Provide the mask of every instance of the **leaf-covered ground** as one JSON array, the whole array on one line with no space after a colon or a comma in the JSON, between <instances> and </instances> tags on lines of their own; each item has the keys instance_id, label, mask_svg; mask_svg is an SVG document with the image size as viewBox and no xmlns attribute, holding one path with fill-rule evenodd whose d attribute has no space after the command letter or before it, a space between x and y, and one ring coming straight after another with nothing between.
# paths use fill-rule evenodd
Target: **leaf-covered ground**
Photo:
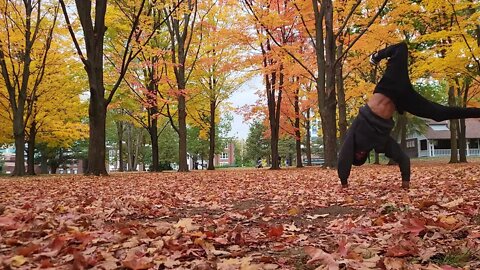
<instances>
[{"instance_id":1,"label":"leaf-covered ground","mask_svg":"<svg viewBox=\"0 0 480 270\"><path fill-rule=\"evenodd\" d=\"M273 171L262 169L180 173L167 172L156 174L145 173L113 174L108 177L59 176L15 179L11 178L0 178L0 268L9 269L49 268L56 269L318 269L480 269L480 164L452 165L437 163L421 163L413 165L411 190L401 190L398 167L369 165L353 169L351 180L351 187L345 190L341 189L334 170L314 168Z\"/></svg>"}]
</instances>

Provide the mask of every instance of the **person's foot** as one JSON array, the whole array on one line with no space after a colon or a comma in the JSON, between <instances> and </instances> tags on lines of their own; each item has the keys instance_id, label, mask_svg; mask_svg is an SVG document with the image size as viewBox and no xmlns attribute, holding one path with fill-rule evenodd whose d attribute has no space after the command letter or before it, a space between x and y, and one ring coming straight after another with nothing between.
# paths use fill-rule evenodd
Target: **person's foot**
<instances>
[{"instance_id":1,"label":"person's foot","mask_svg":"<svg viewBox=\"0 0 480 270\"><path fill-rule=\"evenodd\" d=\"M410 185L409 183L411 182L406 181L402 181L402 188L405 189L409 189Z\"/></svg>"},{"instance_id":2,"label":"person's foot","mask_svg":"<svg viewBox=\"0 0 480 270\"><path fill-rule=\"evenodd\" d=\"M342 188L348 188L348 184L342 184Z\"/></svg>"},{"instance_id":3,"label":"person's foot","mask_svg":"<svg viewBox=\"0 0 480 270\"><path fill-rule=\"evenodd\" d=\"M370 55L370 59L369 60L372 65L378 65L379 61L377 60L376 59L376 53L372 53L374 54Z\"/></svg>"}]
</instances>

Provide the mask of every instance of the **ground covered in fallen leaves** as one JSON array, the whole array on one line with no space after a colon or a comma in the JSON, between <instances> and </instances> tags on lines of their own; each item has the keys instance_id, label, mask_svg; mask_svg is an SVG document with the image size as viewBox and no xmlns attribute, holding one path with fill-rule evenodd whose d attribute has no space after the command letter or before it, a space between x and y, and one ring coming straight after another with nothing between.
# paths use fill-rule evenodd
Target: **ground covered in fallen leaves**
<instances>
[{"instance_id":1,"label":"ground covered in fallen leaves","mask_svg":"<svg viewBox=\"0 0 480 270\"><path fill-rule=\"evenodd\" d=\"M301 169L284 169L277 171L262 169L180 173L176 172L115 174L107 177L61 176L14 178L0 178L0 269L50 268L55 269L445 269L480 269L480 164L452 165L437 163L419 163L413 165L411 190L402 190L398 166L372 165L355 168L352 173L350 189L341 189L335 171L317 167Z\"/></svg>"}]
</instances>

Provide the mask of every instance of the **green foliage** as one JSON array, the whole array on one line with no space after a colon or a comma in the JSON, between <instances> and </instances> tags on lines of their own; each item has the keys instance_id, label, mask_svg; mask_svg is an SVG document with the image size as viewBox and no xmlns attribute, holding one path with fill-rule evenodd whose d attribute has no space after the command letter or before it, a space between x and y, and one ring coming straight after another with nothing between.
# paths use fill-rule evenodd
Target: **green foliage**
<instances>
[{"instance_id":1,"label":"green foliage","mask_svg":"<svg viewBox=\"0 0 480 270\"><path fill-rule=\"evenodd\" d=\"M259 158L267 158L270 154L270 141L264 137L264 133L266 130L265 126L260 122L256 121L250 125L249 132L246 142L246 152L244 162L251 161L254 165Z\"/></svg>"},{"instance_id":2,"label":"green foliage","mask_svg":"<svg viewBox=\"0 0 480 270\"><path fill-rule=\"evenodd\" d=\"M164 123L166 124L161 125L159 129L160 134L159 139L159 163L173 163L178 162L178 136L174 129L173 129L169 123Z\"/></svg>"},{"instance_id":3,"label":"green foliage","mask_svg":"<svg viewBox=\"0 0 480 270\"><path fill-rule=\"evenodd\" d=\"M201 128L193 126L195 127L188 127L187 132L187 150L191 155L198 156L202 158L204 158L208 157L209 149L209 144L208 140L205 140L200 137L200 129ZM218 146L217 149L219 148Z\"/></svg>"},{"instance_id":4,"label":"green foliage","mask_svg":"<svg viewBox=\"0 0 480 270\"><path fill-rule=\"evenodd\" d=\"M234 150L235 166L240 167L252 167L256 165L254 164L252 160L246 159L246 152L245 147L246 149L245 141L236 139L234 141L233 139L234 146Z\"/></svg>"},{"instance_id":5,"label":"green foliage","mask_svg":"<svg viewBox=\"0 0 480 270\"><path fill-rule=\"evenodd\" d=\"M288 137L282 138L279 140L278 147L278 152L280 157L282 157L282 163L286 157L288 160L296 155L295 143L295 139L289 136Z\"/></svg>"}]
</instances>

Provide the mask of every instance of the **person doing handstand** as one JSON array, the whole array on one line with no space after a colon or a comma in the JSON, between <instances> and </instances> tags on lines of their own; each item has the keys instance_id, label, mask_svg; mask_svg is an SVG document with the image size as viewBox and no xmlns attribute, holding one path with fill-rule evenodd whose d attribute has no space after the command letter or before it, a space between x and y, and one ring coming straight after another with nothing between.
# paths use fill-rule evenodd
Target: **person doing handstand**
<instances>
[{"instance_id":1,"label":"person doing handstand","mask_svg":"<svg viewBox=\"0 0 480 270\"><path fill-rule=\"evenodd\" d=\"M343 188L347 187L352 164L358 166L363 165L372 149L379 153L384 153L387 157L392 159L399 164L402 180L402 187L408 190L410 181L410 158L402 150L399 144L389 135L395 123L392 118L396 110L402 115L405 111L420 117L432 119L438 122L451 119L476 118L480 117L480 108L447 107L428 100L415 91L411 83L408 73L408 49L406 43L402 42L390 46L371 55L370 62L376 66L383 59L388 58L387 67L381 79L376 86L373 95L361 109L348 130L338 158L338 174Z\"/></svg>"}]
</instances>

